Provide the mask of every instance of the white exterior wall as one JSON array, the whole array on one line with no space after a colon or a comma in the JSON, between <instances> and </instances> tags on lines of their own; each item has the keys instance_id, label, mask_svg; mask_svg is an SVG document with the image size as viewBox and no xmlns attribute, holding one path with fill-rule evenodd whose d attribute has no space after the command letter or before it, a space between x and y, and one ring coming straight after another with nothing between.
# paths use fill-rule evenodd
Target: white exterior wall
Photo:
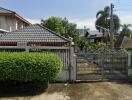
<instances>
[{"instance_id":1,"label":"white exterior wall","mask_svg":"<svg viewBox=\"0 0 132 100\"><path fill-rule=\"evenodd\" d=\"M23 28L25 25L25 23L19 20L14 17L6 16L0 16L0 29L3 29L7 31L14 31L18 29Z\"/></svg>"},{"instance_id":2,"label":"white exterior wall","mask_svg":"<svg viewBox=\"0 0 132 100\"><path fill-rule=\"evenodd\" d=\"M6 20L4 16L0 16L0 29L2 29L6 30Z\"/></svg>"}]
</instances>

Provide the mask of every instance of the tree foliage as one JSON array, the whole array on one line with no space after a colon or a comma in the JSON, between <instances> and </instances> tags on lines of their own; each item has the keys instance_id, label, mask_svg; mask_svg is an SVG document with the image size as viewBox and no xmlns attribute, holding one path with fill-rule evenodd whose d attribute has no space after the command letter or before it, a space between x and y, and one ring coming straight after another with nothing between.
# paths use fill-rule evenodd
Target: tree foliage
<instances>
[{"instance_id":1,"label":"tree foliage","mask_svg":"<svg viewBox=\"0 0 132 100\"><path fill-rule=\"evenodd\" d=\"M105 30L101 28L100 28L101 27L105 28L109 30L110 30L110 8L111 7L107 6L103 9L105 10L99 10L101 11L97 12L96 17L97 19L95 25L96 25L96 29L101 32L105 33ZM113 18L114 30L116 32L119 30L120 26L120 21L119 17L115 14L113 14ZM98 26L99 26L101 26L99 27Z\"/></svg>"},{"instance_id":2,"label":"tree foliage","mask_svg":"<svg viewBox=\"0 0 132 100\"><path fill-rule=\"evenodd\" d=\"M123 24L125 25L121 25L122 29L121 34L120 32L120 36L122 36L123 37L124 36L128 36L126 37L132 38L132 32L129 27L131 27L132 25L130 24Z\"/></svg>"},{"instance_id":3,"label":"tree foliage","mask_svg":"<svg viewBox=\"0 0 132 100\"><path fill-rule=\"evenodd\" d=\"M77 42L78 46L79 47L81 51L88 47L89 46L89 42L87 38L83 36L79 37L79 38Z\"/></svg>"},{"instance_id":4,"label":"tree foliage","mask_svg":"<svg viewBox=\"0 0 132 100\"><path fill-rule=\"evenodd\" d=\"M67 19L67 18L53 17L51 17L45 20L42 19L41 22L42 25L50 29L63 36L67 38L72 37L74 42L76 43L79 36L79 32L77 30L77 25L73 23L70 23Z\"/></svg>"},{"instance_id":5,"label":"tree foliage","mask_svg":"<svg viewBox=\"0 0 132 100\"><path fill-rule=\"evenodd\" d=\"M106 46L106 44L99 42L95 43L91 43L86 37L82 36L80 38L79 36L78 43L77 41L78 46L82 52L83 51L89 49L94 49L105 48Z\"/></svg>"},{"instance_id":6,"label":"tree foliage","mask_svg":"<svg viewBox=\"0 0 132 100\"><path fill-rule=\"evenodd\" d=\"M24 53L26 52L20 53L9 53L3 52L1 53L0 54L0 81L16 81L31 82L35 80L42 81L49 81L55 79L61 71L63 66L60 58L57 56L53 54L41 53Z\"/></svg>"}]
</instances>

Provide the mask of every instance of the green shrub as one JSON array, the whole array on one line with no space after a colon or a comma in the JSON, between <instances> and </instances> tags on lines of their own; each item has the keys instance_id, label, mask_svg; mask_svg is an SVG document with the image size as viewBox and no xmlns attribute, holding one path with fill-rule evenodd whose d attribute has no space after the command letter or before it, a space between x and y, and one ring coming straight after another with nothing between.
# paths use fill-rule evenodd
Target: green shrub
<instances>
[{"instance_id":1,"label":"green shrub","mask_svg":"<svg viewBox=\"0 0 132 100\"><path fill-rule=\"evenodd\" d=\"M28 53L24 52L18 53L13 53L1 52L0 55L0 81L21 81L26 82L37 81L46 82L52 80L53 80L58 76L62 69L62 64L61 59L57 56L53 54L41 53Z\"/></svg>"}]
</instances>

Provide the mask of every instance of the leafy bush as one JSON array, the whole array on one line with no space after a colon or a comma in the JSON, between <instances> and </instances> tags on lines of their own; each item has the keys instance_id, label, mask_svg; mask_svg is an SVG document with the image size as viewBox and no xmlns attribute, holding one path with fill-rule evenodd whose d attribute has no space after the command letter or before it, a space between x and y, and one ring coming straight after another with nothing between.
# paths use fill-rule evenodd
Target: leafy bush
<instances>
[{"instance_id":1,"label":"leafy bush","mask_svg":"<svg viewBox=\"0 0 132 100\"><path fill-rule=\"evenodd\" d=\"M61 71L62 69L62 64L61 59L57 56L53 54L41 53L28 53L24 52L20 53L13 53L1 52L0 55L0 81L21 81L25 82L32 81L49 81L55 79Z\"/></svg>"}]
</instances>

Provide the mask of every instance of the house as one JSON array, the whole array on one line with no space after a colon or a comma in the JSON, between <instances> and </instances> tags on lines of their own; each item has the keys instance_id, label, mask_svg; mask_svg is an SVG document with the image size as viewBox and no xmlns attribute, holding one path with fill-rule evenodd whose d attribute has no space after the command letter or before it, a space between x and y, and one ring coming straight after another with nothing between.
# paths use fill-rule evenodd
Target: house
<instances>
[{"instance_id":1,"label":"house","mask_svg":"<svg viewBox=\"0 0 132 100\"><path fill-rule=\"evenodd\" d=\"M65 45L66 46L68 42L69 44L69 40L61 36L47 28L41 25L37 24L33 25L32 25L22 28L22 29L11 32L8 32L4 34L1 34L0 41L0 47L1 45L4 46L25 46L23 45L30 46L61 46ZM13 44L10 44L11 43Z\"/></svg>"},{"instance_id":2,"label":"house","mask_svg":"<svg viewBox=\"0 0 132 100\"><path fill-rule=\"evenodd\" d=\"M126 36L124 36L126 35L120 32L120 34L118 36L117 40L115 44L115 48L121 48L128 49L132 49L132 39Z\"/></svg>"},{"instance_id":3,"label":"house","mask_svg":"<svg viewBox=\"0 0 132 100\"><path fill-rule=\"evenodd\" d=\"M85 36L91 43L95 43L103 41L106 41L106 37L103 33L96 31L86 31Z\"/></svg>"},{"instance_id":4,"label":"house","mask_svg":"<svg viewBox=\"0 0 132 100\"><path fill-rule=\"evenodd\" d=\"M132 39L125 36L124 37L119 39L115 45L115 48L121 48L128 49L132 49Z\"/></svg>"},{"instance_id":5,"label":"house","mask_svg":"<svg viewBox=\"0 0 132 100\"><path fill-rule=\"evenodd\" d=\"M15 12L4 8L0 7L0 29L4 30L9 31L9 32L14 31L27 26L32 24L25 19Z\"/></svg>"},{"instance_id":6,"label":"house","mask_svg":"<svg viewBox=\"0 0 132 100\"><path fill-rule=\"evenodd\" d=\"M17 51L22 52L20 51L32 52L36 51L41 52L51 53L51 52L59 56L60 56L61 59L63 63L63 71L61 75L60 76L59 81L75 80L76 78L76 67L77 66L73 67L76 63L75 62L76 60L74 59L73 61L74 50L73 52L73 47L71 45L71 40L65 38L56 33L49 29L41 25L37 24L33 25L32 25L22 28L24 29L17 30L13 32L1 33L0 38L0 51L10 51L15 52ZM71 69L70 67L72 66L72 70L69 69Z\"/></svg>"},{"instance_id":7,"label":"house","mask_svg":"<svg viewBox=\"0 0 132 100\"><path fill-rule=\"evenodd\" d=\"M85 28L83 29L77 29L77 31L78 31L80 36L85 36L86 32L90 30Z\"/></svg>"}]
</instances>

